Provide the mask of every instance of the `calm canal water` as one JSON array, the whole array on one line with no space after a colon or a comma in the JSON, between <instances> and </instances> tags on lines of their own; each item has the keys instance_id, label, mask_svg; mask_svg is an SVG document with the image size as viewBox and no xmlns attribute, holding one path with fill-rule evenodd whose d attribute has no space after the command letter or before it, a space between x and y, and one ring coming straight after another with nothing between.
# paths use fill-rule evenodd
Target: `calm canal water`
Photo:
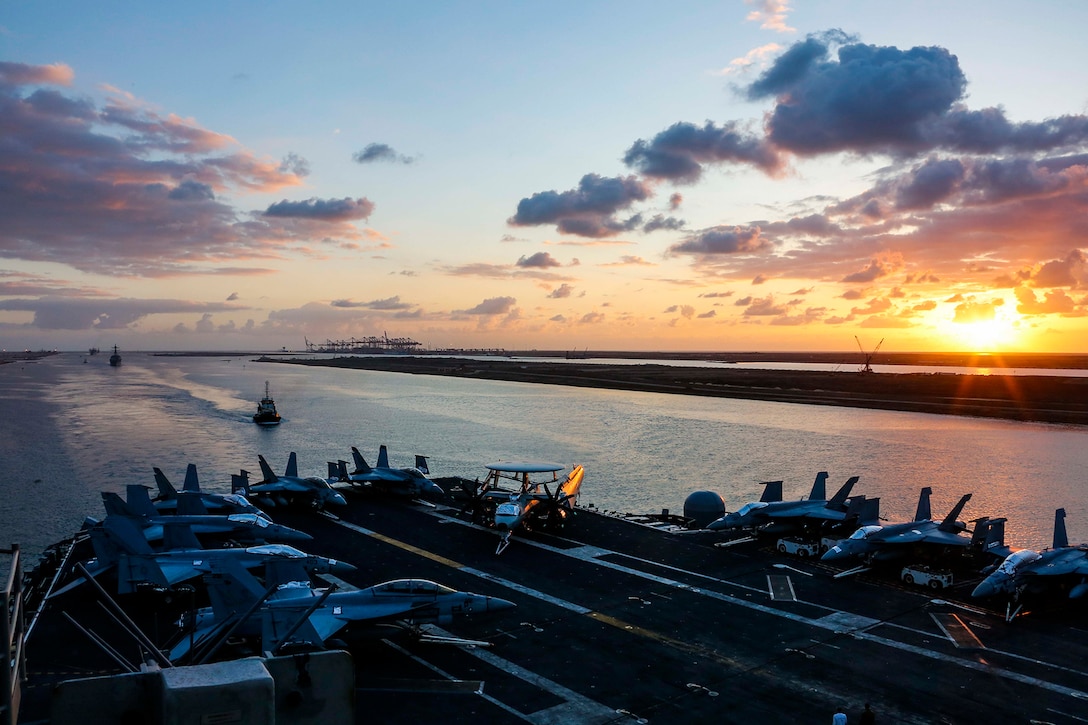
<instances>
[{"instance_id":1,"label":"calm canal water","mask_svg":"<svg viewBox=\"0 0 1088 725\"><path fill-rule=\"evenodd\" d=\"M882 516L896 522L912 516L920 487L933 486L933 514L942 516L963 493L974 492L964 517L1007 516L1007 544L1038 549L1049 544L1054 508L1066 507L1071 539L1088 540L1088 428L869 410L590 389L259 363L251 357L161 357L127 352L122 368L110 368L105 357L68 353L31 363L0 366L0 455L5 464L0 503L0 541L21 543L29 555L78 528L85 516L103 516L99 491L121 491L128 482L153 485L152 466L158 466L179 485L188 462L196 463L205 489L228 491L231 472L258 471L258 452L281 471L291 450L298 452L300 474L325 476L327 460L349 459L352 444L372 463L380 443L388 444L393 465L412 465L414 453L429 455L432 475L482 476L484 463L514 458L585 464L587 472L581 504L626 512L681 511L686 495L701 488L719 492L731 511L760 495L759 481L782 479L787 498L806 496L817 471L830 472L829 493L853 474L862 477L854 492L882 498ZM285 422L276 429L259 429L249 419L268 381Z\"/></svg>"}]
</instances>

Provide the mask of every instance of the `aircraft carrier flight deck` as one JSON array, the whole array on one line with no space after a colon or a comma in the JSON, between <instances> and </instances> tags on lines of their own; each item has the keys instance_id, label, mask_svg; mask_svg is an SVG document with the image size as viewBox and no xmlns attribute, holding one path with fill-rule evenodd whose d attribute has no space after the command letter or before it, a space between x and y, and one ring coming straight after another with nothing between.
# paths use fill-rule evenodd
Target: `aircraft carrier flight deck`
<instances>
[{"instance_id":1,"label":"aircraft carrier flight deck","mask_svg":"<svg viewBox=\"0 0 1088 725\"><path fill-rule=\"evenodd\" d=\"M759 540L720 548L723 537L713 532L667 532L588 509L579 509L560 536L518 531L502 555L495 555L497 533L466 521L456 505L406 503L347 491L348 504L333 516L274 508L274 521L311 533L307 552L351 562L358 570L332 583L359 588L401 577L422 578L515 602L516 609L430 631L492 644L488 647L439 645L406 637L351 639L357 722L530 723L825 723L842 706L853 723L869 702L882 723L1088 723L1088 632L1077 610L1026 614L1006 623L1004 612L986 610L968 596L977 579L937 592L870 575L834 578L843 569L781 553ZM61 622L45 623L29 644L30 687L24 695L23 722L43 711L49 680L41 673L62 671L71 655L49 645L50 637L77 639Z\"/></svg>"}]
</instances>

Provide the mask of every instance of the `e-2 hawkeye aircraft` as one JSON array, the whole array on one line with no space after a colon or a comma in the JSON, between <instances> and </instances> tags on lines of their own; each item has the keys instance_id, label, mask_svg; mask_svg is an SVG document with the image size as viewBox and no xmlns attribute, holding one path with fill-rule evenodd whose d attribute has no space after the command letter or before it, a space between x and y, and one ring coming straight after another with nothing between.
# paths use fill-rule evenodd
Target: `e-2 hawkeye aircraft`
<instances>
[{"instance_id":1,"label":"e-2 hawkeye aircraft","mask_svg":"<svg viewBox=\"0 0 1088 725\"><path fill-rule=\"evenodd\" d=\"M236 493L240 491L248 498L253 498L264 505L270 507L297 504L307 505L323 511L328 505L346 506L346 499L324 479L316 476L300 477L298 473L296 452L291 451L284 475L276 475L262 454L258 456L263 478L259 483L250 484L248 471L242 470L240 474L232 476L232 490Z\"/></svg>"},{"instance_id":2,"label":"e-2 hawkeye aircraft","mask_svg":"<svg viewBox=\"0 0 1088 725\"><path fill-rule=\"evenodd\" d=\"M504 461L485 465L489 471L483 483L478 482L469 502L461 512L471 510L474 521L482 520L486 524L503 532L495 554L500 554L509 546L511 534L516 528L555 530L562 528L568 516L573 513L584 477L584 467L576 464L561 482L557 474L566 467L556 463L526 461ZM504 479L518 484L518 491L501 487ZM531 479L529 474L550 474L550 480Z\"/></svg>"},{"instance_id":3,"label":"e-2 hawkeye aircraft","mask_svg":"<svg viewBox=\"0 0 1088 725\"><path fill-rule=\"evenodd\" d=\"M227 562L205 577L211 605L182 618L180 624L188 630L170 652L170 660L176 661L200 650L207 652L217 634L229 630L230 636L261 637L260 651L274 654L285 644L322 648L328 639L346 627L365 625L393 625L405 628L429 623L448 624L455 616L489 614L514 608L515 604L504 599L459 591L429 580L407 579L391 581L355 591L313 588L304 571L289 562L279 562L266 566L266 588L234 562Z\"/></svg>"},{"instance_id":4,"label":"e-2 hawkeye aircraft","mask_svg":"<svg viewBox=\"0 0 1088 725\"><path fill-rule=\"evenodd\" d=\"M383 444L379 449L377 463L373 468L367 463L357 448L353 446L351 449L356 469L349 474L346 461L329 462L329 483L344 482L355 484L386 494L415 498L426 497L445 498L445 493L441 487L428 478L429 472L426 456L415 455L415 467L397 468L389 466L387 447Z\"/></svg>"},{"instance_id":5,"label":"e-2 hawkeye aircraft","mask_svg":"<svg viewBox=\"0 0 1088 725\"><path fill-rule=\"evenodd\" d=\"M1066 512L1064 508L1058 508L1055 513L1052 547L1041 552L1025 549L1012 553L985 579L972 591L972 597L986 597L1002 594L1012 595L1017 599L1026 594L1051 594L1066 591L1068 599L1078 599L1088 595L1088 545L1070 546L1065 523ZM1021 609L1019 605L1011 614L1010 619Z\"/></svg>"}]
</instances>

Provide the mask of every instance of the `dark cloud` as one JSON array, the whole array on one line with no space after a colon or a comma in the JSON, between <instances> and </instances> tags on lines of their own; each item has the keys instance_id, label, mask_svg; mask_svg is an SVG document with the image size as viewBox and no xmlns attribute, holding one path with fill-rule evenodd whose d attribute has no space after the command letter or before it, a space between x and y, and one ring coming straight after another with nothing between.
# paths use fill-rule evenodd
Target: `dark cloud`
<instances>
[{"instance_id":1,"label":"dark cloud","mask_svg":"<svg viewBox=\"0 0 1088 725\"><path fill-rule=\"evenodd\" d=\"M299 177L307 177L310 173L310 166L308 161L297 154L290 152L281 162L279 169L282 173L293 174Z\"/></svg>"},{"instance_id":2,"label":"dark cloud","mask_svg":"<svg viewBox=\"0 0 1088 725\"><path fill-rule=\"evenodd\" d=\"M531 226L555 224L560 233L596 238L610 236L637 228L641 221L641 215L636 215L624 221L617 220L614 214L630 207L633 203L646 200L652 195L651 187L634 176L605 178L595 174L586 174L580 181L577 189L559 192L553 190L536 193L519 201L516 214L506 221L513 226Z\"/></svg>"},{"instance_id":3,"label":"dark cloud","mask_svg":"<svg viewBox=\"0 0 1088 725\"><path fill-rule=\"evenodd\" d=\"M307 200L295 202L285 200L271 204L264 213L265 216L305 219L323 221L345 221L369 218L374 209L374 204L365 198L352 199L346 197L342 199L321 199L311 198Z\"/></svg>"},{"instance_id":4,"label":"dark cloud","mask_svg":"<svg viewBox=\"0 0 1088 725\"><path fill-rule=\"evenodd\" d=\"M787 306L776 303L772 294L764 298L749 299L751 300L744 312L744 316L761 316L784 315L789 311Z\"/></svg>"},{"instance_id":5,"label":"dark cloud","mask_svg":"<svg viewBox=\"0 0 1088 725\"><path fill-rule=\"evenodd\" d=\"M1070 252L1065 259L1046 261L1030 279L1035 287L1081 287L1088 281L1088 256L1078 248Z\"/></svg>"},{"instance_id":6,"label":"dark cloud","mask_svg":"<svg viewBox=\"0 0 1088 725\"><path fill-rule=\"evenodd\" d=\"M848 284L861 283L869 283L886 276L894 272L896 267L885 260L879 259L872 259L866 269L845 276L841 281Z\"/></svg>"},{"instance_id":7,"label":"dark cloud","mask_svg":"<svg viewBox=\"0 0 1088 725\"><path fill-rule=\"evenodd\" d=\"M782 165L777 152L762 137L743 131L736 123L727 123L719 126L708 120L701 128L686 122L679 122L659 133L649 141L639 139L626 151L623 160L626 165L649 177L693 184L702 176L703 164L729 162L749 164L768 173L776 173Z\"/></svg>"},{"instance_id":8,"label":"dark cloud","mask_svg":"<svg viewBox=\"0 0 1088 725\"><path fill-rule=\"evenodd\" d=\"M669 200L669 208L674 211L680 207L683 201L683 197L680 193L676 192L670 195Z\"/></svg>"},{"instance_id":9,"label":"dark cloud","mask_svg":"<svg viewBox=\"0 0 1088 725\"><path fill-rule=\"evenodd\" d=\"M145 317L156 314L198 312L206 313L243 309L242 307L220 303L201 303L179 300L157 299L96 299L47 296L36 299L18 299L0 300L0 310L19 311L30 311L34 313L31 326L47 330L85 330L89 329L116 330L128 329Z\"/></svg>"},{"instance_id":10,"label":"dark cloud","mask_svg":"<svg viewBox=\"0 0 1088 725\"><path fill-rule=\"evenodd\" d=\"M923 127L948 113L964 94L967 82L956 57L941 47L916 47L906 51L895 48L856 44L840 46L837 61L830 60L830 41L841 42L846 38L838 33L833 39L825 35L801 40L788 50L746 90L750 99L776 97L776 105L767 120L768 140L780 148L804 155L843 151L915 151L930 147Z\"/></svg>"},{"instance_id":11,"label":"dark cloud","mask_svg":"<svg viewBox=\"0 0 1088 725\"><path fill-rule=\"evenodd\" d=\"M301 238L272 219L247 221L223 198L233 192L271 192L300 183L300 176L239 150L231 137L205 129L179 115L159 113L144 104L117 93L101 104L65 91L74 76L67 66L33 66L3 62L0 66L0 214L0 257L64 264L92 273L129 276L207 273L241 259L275 257ZM348 225L330 228L333 234L354 233Z\"/></svg>"},{"instance_id":12,"label":"dark cloud","mask_svg":"<svg viewBox=\"0 0 1088 725\"><path fill-rule=\"evenodd\" d=\"M562 266L560 262L552 257L549 252L539 252L527 257L523 256L518 259L515 266L526 268L539 268L544 269Z\"/></svg>"},{"instance_id":13,"label":"dark cloud","mask_svg":"<svg viewBox=\"0 0 1088 725\"><path fill-rule=\"evenodd\" d=\"M685 225L684 220L673 217L666 217L661 214L656 214L650 221L643 225L642 231L648 233L659 230L681 230Z\"/></svg>"},{"instance_id":14,"label":"dark cloud","mask_svg":"<svg viewBox=\"0 0 1088 725\"><path fill-rule=\"evenodd\" d=\"M476 306L470 309L462 311L464 314L477 315L491 315L506 314L512 311L516 303L516 299L512 297L498 297L486 299Z\"/></svg>"},{"instance_id":15,"label":"dark cloud","mask_svg":"<svg viewBox=\"0 0 1088 725\"><path fill-rule=\"evenodd\" d=\"M233 292L227 297L227 301L234 301L239 299L239 296L237 292Z\"/></svg>"},{"instance_id":16,"label":"dark cloud","mask_svg":"<svg viewBox=\"0 0 1088 725\"><path fill-rule=\"evenodd\" d=\"M732 297L735 293L732 291L726 291L724 292L715 292L700 294L699 297L704 298L725 298Z\"/></svg>"},{"instance_id":17,"label":"dark cloud","mask_svg":"<svg viewBox=\"0 0 1088 725\"><path fill-rule=\"evenodd\" d=\"M704 256L711 255L751 254L772 249L772 243L761 236L760 227L718 226L696 233L684 241L669 247L668 254L672 256L687 254Z\"/></svg>"},{"instance_id":18,"label":"dark cloud","mask_svg":"<svg viewBox=\"0 0 1088 725\"><path fill-rule=\"evenodd\" d=\"M370 143L363 150L355 152L351 157L356 163L364 164L381 162L390 163L398 163L408 165L413 163L415 159L398 153L389 145L382 143Z\"/></svg>"},{"instance_id":19,"label":"dark cloud","mask_svg":"<svg viewBox=\"0 0 1088 725\"><path fill-rule=\"evenodd\" d=\"M898 187L896 194L896 207L900 209L927 209L950 196L956 187L965 177L965 168L963 163L957 159L935 159L931 158L915 170L906 182Z\"/></svg>"},{"instance_id":20,"label":"dark cloud","mask_svg":"<svg viewBox=\"0 0 1088 725\"><path fill-rule=\"evenodd\" d=\"M568 298L572 295L574 288L566 283L563 283L548 294L547 297L553 299L559 299Z\"/></svg>"},{"instance_id":21,"label":"dark cloud","mask_svg":"<svg viewBox=\"0 0 1088 725\"><path fill-rule=\"evenodd\" d=\"M399 296L394 296L388 298L363 302L356 302L349 299L342 299L334 300L330 303L333 307L350 309L357 308L387 311L391 311L411 309L413 305L409 303L401 302Z\"/></svg>"},{"instance_id":22,"label":"dark cloud","mask_svg":"<svg viewBox=\"0 0 1088 725\"><path fill-rule=\"evenodd\" d=\"M941 47L915 47L908 50L857 43L840 31L831 31L796 42L745 90L751 100L774 97L777 103L768 117L766 141L778 149L801 155L841 152L882 152L900 156L940 149L970 154L1046 151L1083 144L1088 137L1088 116L1066 116L1039 122L1011 123L1000 108L970 110L962 104L968 83L956 56ZM836 59L831 58L834 46L839 46Z\"/></svg>"}]
</instances>

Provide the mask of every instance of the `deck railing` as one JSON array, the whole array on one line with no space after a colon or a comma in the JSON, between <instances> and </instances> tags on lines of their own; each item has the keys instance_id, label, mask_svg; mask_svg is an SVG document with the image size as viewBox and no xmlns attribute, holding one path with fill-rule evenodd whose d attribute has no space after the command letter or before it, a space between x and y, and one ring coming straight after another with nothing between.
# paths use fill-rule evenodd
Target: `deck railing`
<instances>
[{"instance_id":1,"label":"deck railing","mask_svg":"<svg viewBox=\"0 0 1088 725\"><path fill-rule=\"evenodd\" d=\"M9 656L6 665L0 669L0 725L13 725L17 722L21 697L21 687L25 672L25 657L24 644L25 626L23 592L23 581L20 558L20 549L16 543L9 549L0 549L0 554L6 554L11 557L8 575L4 590L4 614L0 619L0 646L5 646Z\"/></svg>"}]
</instances>

